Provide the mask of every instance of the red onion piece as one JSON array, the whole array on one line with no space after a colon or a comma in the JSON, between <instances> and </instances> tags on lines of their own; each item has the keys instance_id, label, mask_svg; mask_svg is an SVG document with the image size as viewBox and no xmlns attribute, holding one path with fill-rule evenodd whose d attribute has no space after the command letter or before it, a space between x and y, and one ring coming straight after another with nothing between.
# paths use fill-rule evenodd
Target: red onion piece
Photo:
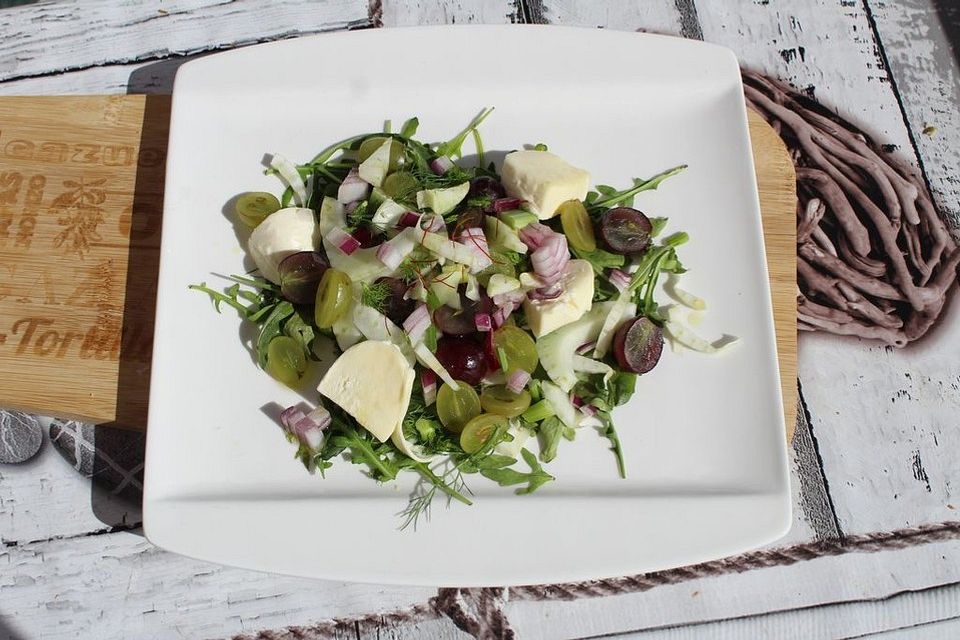
<instances>
[{"instance_id":1,"label":"red onion piece","mask_svg":"<svg viewBox=\"0 0 960 640\"><path fill-rule=\"evenodd\" d=\"M519 232L520 239L528 246L531 251L538 249L545 240L549 237L556 234L548 227L540 223L531 223L522 228Z\"/></svg>"},{"instance_id":2,"label":"red onion piece","mask_svg":"<svg viewBox=\"0 0 960 640\"><path fill-rule=\"evenodd\" d=\"M397 224L398 227L417 227L420 220L420 215L415 212L409 211L405 211L400 217Z\"/></svg>"},{"instance_id":3,"label":"red onion piece","mask_svg":"<svg viewBox=\"0 0 960 640\"><path fill-rule=\"evenodd\" d=\"M495 306L519 305L527 297L521 289L517 289L515 290L496 295L491 298Z\"/></svg>"},{"instance_id":4,"label":"red onion piece","mask_svg":"<svg viewBox=\"0 0 960 640\"><path fill-rule=\"evenodd\" d=\"M431 320L429 310L425 304L421 303L410 314L403 323L403 329L407 334L412 344L416 344L420 342L425 334L430 325Z\"/></svg>"},{"instance_id":5,"label":"red onion piece","mask_svg":"<svg viewBox=\"0 0 960 640\"><path fill-rule=\"evenodd\" d=\"M419 220L419 227L423 230L430 232L436 232L445 231L446 227L442 217L434 214L422 215Z\"/></svg>"},{"instance_id":6,"label":"red onion piece","mask_svg":"<svg viewBox=\"0 0 960 640\"><path fill-rule=\"evenodd\" d=\"M492 318L490 314L486 313L476 313L474 319L475 325L478 332L488 332L492 330Z\"/></svg>"},{"instance_id":7,"label":"red onion piece","mask_svg":"<svg viewBox=\"0 0 960 640\"><path fill-rule=\"evenodd\" d=\"M301 443L313 451L318 450L323 442L323 430L327 428L332 420L328 411L323 406L319 406L306 415L297 407L293 406L286 409L280 415L281 422L290 433L296 436Z\"/></svg>"},{"instance_id":8,"label":"red onion piece","mask_svg":"<svg viewBox=\"0 0 960 640\"><path fill-rule=\"evenodd\" d=\"M592 417L596 415L597 411L596 407L590 404L586 404L579 408L581 412L587 417Z\"/></svg>"},{"instance_id":9,"label":"red onion piece","mask_svg":"<svg viewBox=\"0 0 960 640\"><path fill-rule=\"evenodd\" d=\"M507 379L506 386L512 393L519 394L524 389L530 380L531 377L529 373L521 369L519 369L509 374Z\"/></svg>"},{"instance_id":10,"label":"red onion piece","mask_svg":"<svg viewBox=\"0 0 960 640\"><path fill-rule=\"evenodd\" d=\"M424 400L426 406L430 406L436 400L437 388L437 375L431 370L425 368L421 370L421 382Z\"/></svg>"},{"instance_id":11,"label":"red onion piece","mask_svg":"<svg viewBox=\"0 0 960 640\"><path fill-rule=\"evenodd\" d=\"M585 355L596 347L596 341L591 341L582 345L576 349L576 353L580 355Z\"/></svg>"},{"instance_id":12,"label":"red onion piece","mask_svg":"<svg viewBox=\"0 0 960 640\"><path fill-rule=\"evenodd\" d=\"M584 406L584 402L582 398L572 393L571 392L570 397L571 404L578 408Z\"/></svg>"},{"instance_id":13,"label":"red onion piece","mask_svg":"<svg viewBox=\"0 0 960 640\"><path fill-rule=\"evenodd\" d=\"M547 286L559 280L570 258L569 250L565 238L559 234L553 234L544 240L537 249L532 252L530 257L533 270Z\"/></svg>"},{"instance_id":14,"label":"red onion piece","mask_svg":"<svg viewBox=\"0 0 960 640\"><path fill-rule=\"evenodd\" d=\"M491 205L492 211L496 213L500 213L505 211L518 209L524 201L518 198L496 198Z\"/></svg>"},{"instance_id":15,"label":"red onion piece","mask_svg":"<svg viewBox=\"0 0 960 640\"><path fill-rule=\"evenodd\" d=\"M338 188L337 200L344 204L348 204L362 200L367 197L370 185L360 178L356 167L353 167Z\"/></svg>"},{"instance_id":16,"label":"red onion piece","mask_svg":"<svg viewBox=\"0 0 960 640\"><path fill-rule=\"evenodd\" d=\"M514 304L508 302L508 304L497 307L492 316L492 321L494 329L502 327L507 319L516 308Z\"/></svg>"},{"instance_id":17,"label":"red onion piece","mask_svg":"<svg viewBox=\"0 0 960 640\"><path fill-rule=\"evenodd\" d=\"M328 232L325 239L330 242L346 255L350 255L360 247L360 241L340 227L335 227Z\"/></svg>"},{"instance_id":18,"label":"red onion piece","mask_svg":"<svg viewBox=\"0 0 960 640\"><path fill-rule=\"evenodd\" d=\"M415 239L413 238L414 232L410 231L404 231L395 236L391 239L382 243L378 248L376 254L378 259L386 266L391 269L396 269L408 255L412 252L416 245Z\"/></svg>"},{"instance_id":19,"label":"red onion piece","mask_svg":"<svg viewBox=\"0 0 960 640\"><path fill-rule=\"evenodd\" d=\"M454 165L453 161L448 156L440 156L430 162L430 167L433 172L438 175L442 175L451 169Z\"/></svg>"},{"instance_id":20,"label":"red onion piece","mask_svg":"<svg viewBox=\"0 0 960 640\"><path fill-rule=\"evenodd\" d=\"M609 272L608 277L609 282L621 293L628 287L631 281L631 276L622 270L614 268Z\"/></svg>"},{"instance_id":21,"label":"red onion piece","mask_svg":"<svg viewBox=\"0 0 960 640\"><path fill-rule=\"evenodd\" d=\"M536 289L529 292L528 297L532 300L546 301L558 299L563 293L563 289L558 282L549 286Z\"/></svg>"}]
</instances>

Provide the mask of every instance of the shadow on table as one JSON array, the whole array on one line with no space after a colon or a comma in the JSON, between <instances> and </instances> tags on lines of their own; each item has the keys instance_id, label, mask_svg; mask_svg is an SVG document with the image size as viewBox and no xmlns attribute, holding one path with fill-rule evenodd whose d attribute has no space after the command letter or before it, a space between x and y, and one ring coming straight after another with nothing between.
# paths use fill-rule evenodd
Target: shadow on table
<instances>
[{"instance_id":1,"label":"shadow on table","mask_svg":"<svg viewBox=\"0 0 960 640\"><path fill-rule=\"evenodd\" d=\"M0 610L0 640L26 640L27 637L15 631L7 625L3 619L3 614Z\"/></svg>"},{"instance_id":2,"label":"shadow on table","mask_svg":"<svg viewBox=\"0 0 960 640\"><path fill-rule=\"evenodd\" d=\"M91 479L91 508L96 517L108 527L136 528L142 520L142 491L145 443L159 259L166 154L170 114L170 93L176 71L187 58L162 61L139 68L130 75L127 87L127 94L165 94L146 96L130 224L130 243L119 366L116 422L93 427L76 423L59 423L51 427L51 438L64 437L69 441L59 448L69 460L73 443L73 465ZM73 433L57 433L54 429L69 430Z\"/></svg>"},{"instance_id":3,"label":"shadow on table","mask_svg":"<svg viewBox=\"0 0 960 640\"><path fill-rule=\"evenodd\" d=\"M960 4L955 0L933 0L933 5L953 53L956 62L960 66Z\"/></svg>"}]
</instances>

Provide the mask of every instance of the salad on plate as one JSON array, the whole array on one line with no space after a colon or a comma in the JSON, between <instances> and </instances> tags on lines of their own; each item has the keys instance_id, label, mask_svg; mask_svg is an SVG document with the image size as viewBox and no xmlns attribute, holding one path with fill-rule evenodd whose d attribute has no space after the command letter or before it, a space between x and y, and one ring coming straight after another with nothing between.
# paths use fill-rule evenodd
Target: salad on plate
<instances>
[{"instance_id":1,"label":"salad on plate","mask_svg":"<svg viewBox=\"0 0 960 640\"><path fill-rule=\"evenodd\" d=\"M298 389L331 348L339 354L320 379L314 406L290 406L279 417L304 466L323 475L340 458L363 466L370 478L385 484L408 472L420 478L403 514L403 526L417 523L437 495L471 505L468 479L478 476L526 495L555 479L544 467L585 428L592 427L608 440L619 475L625 477L624 452L610 412L630 399L641 375L649 375L661 358L665 338L672 345L712 354L734 342L729 335L710 343L691 330L706 304L676 284L684 270L676 250L688 240L686 232L665 233L666 219L647 216L635 207L637 197L685 169L680 165L620 190L602 184L591 188L591 176L539 144L507 153L500 167L486 162L479 126L493 110L486 109L452 140L433 145L417 140L418 119L412 117L400 129L353 136L326 149L303 165L274 153L268 168L285 186L280 196L262 192L243 193L234 201L237 220L252 229L246 249L257 268L222 291L200 284L190 286L211 296L218 311L225 303L258 328L254 347L259 366L279 382ZM661 278L673 304L661 306L655 298ZM464 162L463 146L472 139L477 163Z\"/></svg>"}]
</instances>

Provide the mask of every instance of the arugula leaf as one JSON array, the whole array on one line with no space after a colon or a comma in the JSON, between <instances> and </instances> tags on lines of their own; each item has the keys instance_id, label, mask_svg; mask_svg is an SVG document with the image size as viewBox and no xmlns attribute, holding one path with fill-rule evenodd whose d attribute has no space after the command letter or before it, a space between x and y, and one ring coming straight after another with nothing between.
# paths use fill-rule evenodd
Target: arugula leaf
<instances>
[{"instance_id":1,"label":"arugula leaf","mask_svg":"<svg viewBox=\"0 0 960 640\"><path fill-rule=\"evenodd\" d=\"M311 344L315 336L315 331L313 326L309 320L304 319L305 312L301 309L297 309L294 314L289 317L283 327L283 333L292 338L300 345L306 355L309 356L312 354Z\"/></svg>"},{"instance_id":2,"label":"arugula leaf","mask_svg":"<svg viewBox=\"0 0 960 640\"><path fill-rule=\"evenodd\" d=\"M469 123L465 129L452 139L437 146L436 154L454 158L458 158L462 157L462 147L467 137L471 135L488 116L493 112L494 108L491 107L484 110Z\"/></svg>"},{"instance_id":3,"label":"arugula leaf","mask_svg":"<svg viewBox=\"0 0 960 640\"><path fill-rule=\"evenodd\" d=\"M249 312L248 308L237 300L235 294L231 295L219 292L208 287L204 281L199 284L192 284L187 287L190 289L200 291L207 294L213 303L217 313L221 313L220 304L224 303L236 309L241 317L246 318Z\"/></svg>"},{"instance_id":4,"label":"arugula leaf","mask_svg":"<svg viewBox=\"0 0 960 640\"><path fill-rule=\"evenodd\" d=\"M540 453L540 460L546 463L550 463L556 457L558 447L561 437L564 433L564 425L555 415L544 420L540 423L539 432L543 441L543 446Z\"/></svg>"},{"instance_id":5,"label":"arugula leaf","mask_svg":"<svg viewBox=\"0 0 960 640\"><path fill-rule=\"evenodd\" d=\"M664 217L655 217L650 219L652 229L650 235L651 239L657 237L662 231L668 223L668 218Z\"/></svg>"},{"instance_id":6,"label":"arugula leaf","mask_svg":"<svg viewBox=\"0 0 960 640\"><path fill-rule=\"evenodd\" d=\"M396 478L399 468L389 457L393 450L391 446L386 443L374 442L357 428L351 428L342 430L332 437L333 444L344 449L349 449L351 456L351 463L368 466L368 476L380 482L386 482Z\"/></svg>"},{"instance_id":7,"label":"arugula leaf","mask_svg":"<svg viewBox=\"0 0 960 640\"><path fill-rule=\"evenodd\" d=\"M621 443L613 422L612 418L608 412L604 411L598 411L596 415L603 425L599 432L611 442L611 449L616 457L618 470L620 477L624 479L626 478L625 466L622 447Z\"/></svg>"},{"instance_id":8,"label":"arugula leaf","mask_svg":"<svg viewBox=\"0 0 960 640\"><path fill-rule=\"evenodd\" d=\"M597 275L601 275L604 269L622 267L625 263L625 256L612 253L599 248L589 252L578 249L571 245L570 248L576 258L588 261Z\"/></svg>"},{"instance_id":9,"label":"arugula leaf","mask_svg":"<svg viewBox=\"0 0 960 640\"><path fill-rule=\"evenodd\" d=\"M266 365L267 357L267 348L271 340L282 334L282 323L294 314L294 309L292 304L286 301L284 301L276 305L271 313L267 318L262 327L256 345L259 366L263 369Z\"/></svg>"},{"instance_id":10,"label":"arugula leaf","mask_svg":"<svg viewBox=\"0 0 960 640\"><path fill-rule=\"evenodd\" d=\"M589 201L590 208L594 210L605 209L624 202L644 191L656 189L665 179L676 175L686 169L688 165L680 165L645 180L635 179L633 187L622 191L618 191L606 185L599 185L595 187L602 197L595 197Z\"/></svg>"},{"instance_id":11,"label":"arugula leaf","mask_svg":"<svg viewBox=\"0 0 960 640\"><path fill-rule=\"evenodd\" d=\"M556 479L545 472L534 454L524 448L521 452L522 457L530 468L530 472L520 472L510 468L489 469L480 471L481 475L496 482L501 486L511 486L525 484L527 486L516 489L515 493L519 495L532 493L546 483Z\"/></svg>"}]
</instances>

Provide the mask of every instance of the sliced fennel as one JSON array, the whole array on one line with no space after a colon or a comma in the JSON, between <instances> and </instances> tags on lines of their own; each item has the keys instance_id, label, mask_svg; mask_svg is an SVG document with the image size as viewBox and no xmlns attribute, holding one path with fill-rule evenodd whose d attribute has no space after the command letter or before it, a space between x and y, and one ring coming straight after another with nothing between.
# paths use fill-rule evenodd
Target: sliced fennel
<instances>
[{"instance_id":1,"label":"sliced fennel","mask_svg":"<svg viewBox=\"0 0 960 640\"><path fill-rule=\"evenodd\" d=\"M574 428L578 426L581 414L573 404L570 399L569 395L558 386L549 381L541 381L541 388L544 398L550 405L559 419L567 426Z\"/></svg>"},{"instance_id":2,"label":"sliced fennel","mask_svg":"<svg viewBox=\"0 0 960 640\"><path fill-rule=\"evenodd\" d=\"M569 392L578 381L574 364L577 347L596 339L608 314L615 303L609 302L600 302L594 304L592 309L579 319L541 337L536 344L541 365L550 377L562 391Z\"/></svg>"}]
</instances>

